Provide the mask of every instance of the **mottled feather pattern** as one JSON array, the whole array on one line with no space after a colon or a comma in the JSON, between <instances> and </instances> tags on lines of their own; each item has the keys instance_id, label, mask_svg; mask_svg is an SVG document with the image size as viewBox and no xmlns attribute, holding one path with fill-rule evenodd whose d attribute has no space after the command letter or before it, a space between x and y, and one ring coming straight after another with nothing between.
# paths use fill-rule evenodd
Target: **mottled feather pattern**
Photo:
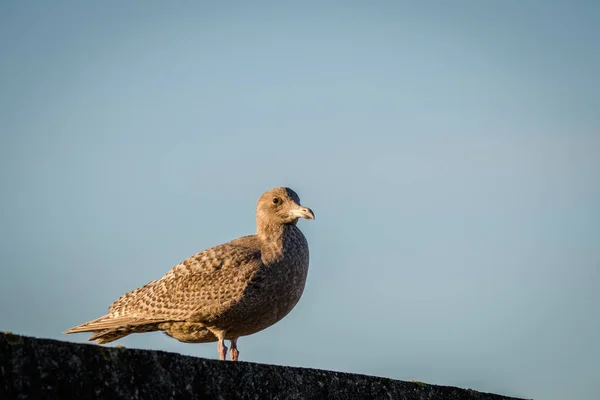
<instances>
[{"instance_id":1,"label":"mottled feather pattern","mask_svg":"<svg viewBox=\"0 0 600 400\"><path fill-rule=\"evenodd\" d=\"M194 316L201 319L203 314L209 315L216 312L222 307L237 300L244 290L244 283L260 263L260 252L255 248L237 245L233 241L195 254L176 266L164 276L124 295L109 307L109 317L129 316L146 320L150 314L153 320L185 320ZM236 239L243 242L253 240L249 237Z\"/></svg>"}]
</instances>

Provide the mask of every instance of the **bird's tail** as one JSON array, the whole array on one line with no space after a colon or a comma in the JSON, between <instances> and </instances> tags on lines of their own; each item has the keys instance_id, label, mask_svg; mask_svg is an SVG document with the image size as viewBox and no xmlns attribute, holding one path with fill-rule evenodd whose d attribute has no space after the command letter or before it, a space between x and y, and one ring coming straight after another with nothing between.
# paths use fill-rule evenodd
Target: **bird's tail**
<instances>
[{"instance_id":1,"label":"bird's tail","mask_svg":"<svg viewBox=\"0 0 600 400\"><path fill-rule=\"evenodd\" d=\"M92 341L97 341L98 345L112 342L133 333L137 333L150 332L159 330L159 325L161 321L132 318L133 317L113 317L108 315L99 318L77 326L67 330L63 333L67 334L83 332L94 332L92 336L87 340Z\"/></svg>"},{"instance_id":2,"label":"bird's tail","mask_svg":"<svg viewBox=\"0 0 600 400\"><path fill-rule=\"evenodd\" d=\"M108 329L96 332L87 340L89 341L97 341L97 344L104 344L112 342L122 338L134 332L130 330L122 329Z\"/></svg>"}]
</instances>

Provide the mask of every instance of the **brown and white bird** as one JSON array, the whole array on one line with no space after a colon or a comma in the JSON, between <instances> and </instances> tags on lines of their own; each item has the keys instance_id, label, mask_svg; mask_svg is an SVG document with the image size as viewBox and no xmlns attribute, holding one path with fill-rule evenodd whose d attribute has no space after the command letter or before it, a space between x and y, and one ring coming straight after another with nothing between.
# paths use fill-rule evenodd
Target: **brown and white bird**
<instances>
[{"instance_id":1,"label":"brown and white bird","mask_svg":"<svg viewBox=\"0 0 600 400\"><path fill-rule=\"evenodd\" d=\"M224 341L229 339L231 344L230 356L233 361L238 361L237 341L239 337L253 334L270 326L282 319L293 309L303 293L309 265L309 250L306 238L296 225L299 218L314 219L314 214L309 208L301 206L298 195L292 189L281 187L267 191L258 199L256 213L257 232L197 253L173 268L164 276L122 296L111 305L108 314L68 330L64 333L95 332L88 340L102 344L111 342L133 333L161 331L182 342L201 343L218 341L218 350L221 361L226 358L227 350Z\"/></svg>"}]
</instances>

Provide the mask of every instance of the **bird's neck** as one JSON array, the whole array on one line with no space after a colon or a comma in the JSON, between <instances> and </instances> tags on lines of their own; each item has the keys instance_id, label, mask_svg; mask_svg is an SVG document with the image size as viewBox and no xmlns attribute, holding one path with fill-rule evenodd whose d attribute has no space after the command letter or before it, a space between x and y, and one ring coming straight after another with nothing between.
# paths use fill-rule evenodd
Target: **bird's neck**
<instances>
[{"instance_id":1,"label":"bird's neck","mask_svg":"<svg viewBox=\"0 0 600 400\"><path fill-rule=\"evenodd\" d=\"M285 234L287 229L287 225L283 224L271 224L260 221L257 221L257 235L262 243L276 243L281 242Z\"/></svg>"},{"instance_id":2,"label":"bird's neck","mask_svg":"<svg viewBox=\"0 0 600 400\"><path fill-rule=\"evenodd\" d=\"M261 243L263 258L270 261L275 261L283 257L285 252L286 237L293 233L293 231L299 229L293 224L263 224L257 226L257 235Z\"/></svg>"}]
</instances>

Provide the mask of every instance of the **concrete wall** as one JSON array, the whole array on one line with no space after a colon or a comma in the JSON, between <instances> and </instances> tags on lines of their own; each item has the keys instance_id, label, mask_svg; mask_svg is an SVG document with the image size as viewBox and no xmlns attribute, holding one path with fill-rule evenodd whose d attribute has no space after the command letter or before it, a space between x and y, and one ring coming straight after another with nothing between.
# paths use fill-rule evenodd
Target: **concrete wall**
<instances>
[{"instance_id":1,"label":"concrete wall","mask_svg":"<svg viewBox=\"0 0 600 400\"><path fill-rule=\"evenodd\" d=\"M179 355L165 352L114 348L27 337L6 333L0 333L0 399L90 399L94 398L113 399L238 399L403 399L407 400L460 399L509 399L506 397L469 390L367 376L311 369L286 367L242 362L234 363Z\"/></svg>"}]
</instances>

